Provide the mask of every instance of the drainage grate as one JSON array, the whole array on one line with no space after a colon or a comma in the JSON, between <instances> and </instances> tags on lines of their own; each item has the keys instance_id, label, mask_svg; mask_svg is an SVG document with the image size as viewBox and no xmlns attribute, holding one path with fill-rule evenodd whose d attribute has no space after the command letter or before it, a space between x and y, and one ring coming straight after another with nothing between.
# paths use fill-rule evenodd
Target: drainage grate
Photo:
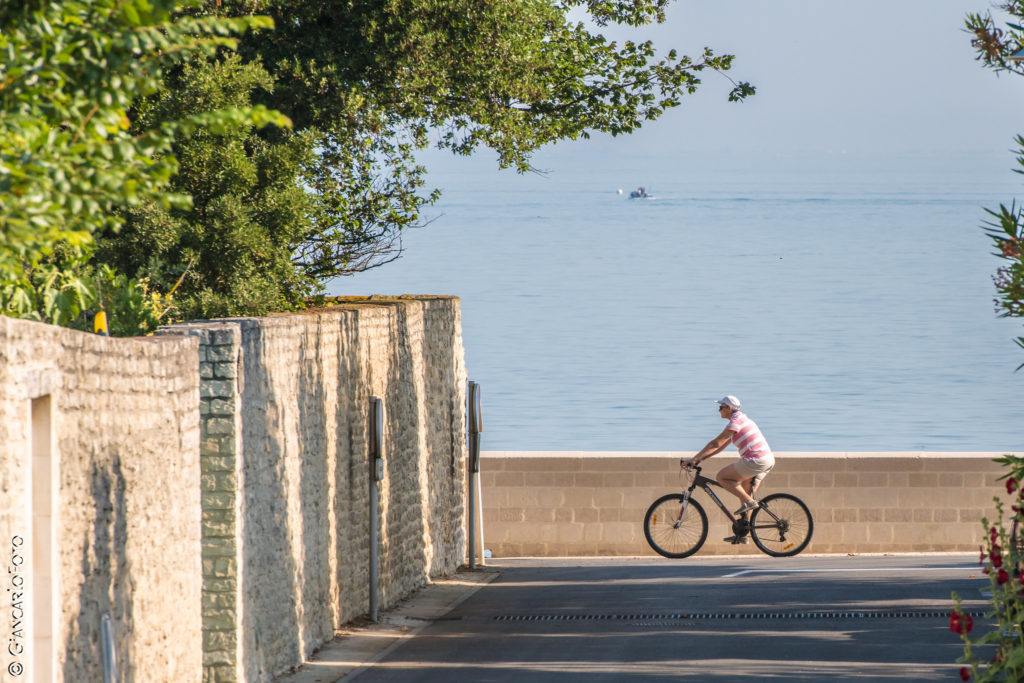
<instances>
[{"instance_id":1,"label":"drainage grate","mask_svg":"<svg viewBox=\"0 0 1024 683\"><path fill-rule=\"evenodd\" d=\"M717 620L740 620L819 619L828 620L843 619L921 619L948 618L952 610L911 610L884 609L865 611L773 611L739 612L654 613L608 614L539 614L497 615L492 619L499 621L532 622L565 621L615 621L648 622L692 620L712 621ZM965 611L969 616L980 618L984 616L984 611Z\"/></svg>"}]
</instances>

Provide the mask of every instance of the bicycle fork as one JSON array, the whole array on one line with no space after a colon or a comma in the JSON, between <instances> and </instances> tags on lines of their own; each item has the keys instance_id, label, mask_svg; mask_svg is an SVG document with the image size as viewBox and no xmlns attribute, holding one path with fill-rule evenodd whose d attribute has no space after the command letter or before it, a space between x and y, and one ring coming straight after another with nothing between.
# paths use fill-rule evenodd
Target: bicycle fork
<instances>
[{"instance_id":1,"label":"bicycle fork","mask_svg":"<svg viewBox=\"0 0 1024 683\"><path fill-rule=\"evenodd\" d=\"M680 527L688 509L692 491L687 490L682 493L683 501L679 515L672 528L678 529Z\"/></svg>"}]
</instances>

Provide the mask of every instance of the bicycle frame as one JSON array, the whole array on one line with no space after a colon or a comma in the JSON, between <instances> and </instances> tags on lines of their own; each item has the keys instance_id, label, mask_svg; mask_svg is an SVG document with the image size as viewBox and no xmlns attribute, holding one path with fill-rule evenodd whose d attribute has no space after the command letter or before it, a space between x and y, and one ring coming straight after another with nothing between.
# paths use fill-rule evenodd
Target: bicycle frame
<instances>
[{"instance_id":1,"label":"bicycle frame","mask_svg":"<svg viewBox=\"0 0 1024 683\"><path fill-rule=\"evenodd\" d=\"M719 497L715 493L711 486L723 487L720 483L701 474L699 467L694 466L693 482L683 493L683 508L679 518L681 519L686 516L686 509L693 494L693 489L698 486L711 498L726 517L734 524L738 522L746 522L746 519L736 519L736 515L732 514ZM779 517L765 506L760 509L775 521L779 521ZM752 481L748 492L754 499L754 493L758 488Z\"/></svg>"},{"instance_id":2,"label":"bicycle frame","mask_svg":"<svg viewBox=\"0 0 1024 683\"><path fill-rule=\"evenodd\" d=\"M737 520L735 516L725 505L712 489L712 487L721 487L721 485L715 480L702 475L700 467L694 467L695 473L694 479L689 487L683 491L684 500L684 504L681 511L680 520L685 516L690 498L697 487L701 488L731 521L735 523Z\"/></svg>"}]
</instances>

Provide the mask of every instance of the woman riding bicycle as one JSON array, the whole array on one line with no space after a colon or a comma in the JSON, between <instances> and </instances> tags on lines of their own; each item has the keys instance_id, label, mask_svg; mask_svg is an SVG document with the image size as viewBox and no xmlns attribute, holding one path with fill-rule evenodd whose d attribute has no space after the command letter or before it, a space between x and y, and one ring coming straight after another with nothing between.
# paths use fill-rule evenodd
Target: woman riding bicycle
<instances>
[{"instance_id":1,"label":"woman riding bicycle","mask_svg":"<svg viewBox=\"0 0 1024 683\"><path fill-rule=\"evenodd\" d=\"M717 401L720 417L730 421L723 431L690 459L679 461L683 467L692 467L724 450L730 442L736 444L739 451L740 460L722 469L716 476L716 481L725 489L737 497L744 504L734 513L749 518L750 511L758 508L758 503L751 497L763 479L774 466L775 462L771 449L756 424L740 410L742 403L734 396L728 395ZM747 544L747 533L743 532L723 539L735 544Z\"/></svg>"}]
</instances>

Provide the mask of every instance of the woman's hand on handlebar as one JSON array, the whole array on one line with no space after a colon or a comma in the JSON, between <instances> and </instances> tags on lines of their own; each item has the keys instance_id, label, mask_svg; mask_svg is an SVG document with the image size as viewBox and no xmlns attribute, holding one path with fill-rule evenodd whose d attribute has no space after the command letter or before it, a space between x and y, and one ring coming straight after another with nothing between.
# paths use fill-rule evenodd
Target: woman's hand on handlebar
<instances>
[{"instance_id":1,"label":"woman's hand on handlebar","mask_svg":"<svg viewBox=\"0 0 1024 683\"><path fill-rule=\"evenodd\" d=\"M680 459L680 467L687 469L692 468L697 466L699 462L694 457L689 459Z\"/></svg>"}]
</instances>

